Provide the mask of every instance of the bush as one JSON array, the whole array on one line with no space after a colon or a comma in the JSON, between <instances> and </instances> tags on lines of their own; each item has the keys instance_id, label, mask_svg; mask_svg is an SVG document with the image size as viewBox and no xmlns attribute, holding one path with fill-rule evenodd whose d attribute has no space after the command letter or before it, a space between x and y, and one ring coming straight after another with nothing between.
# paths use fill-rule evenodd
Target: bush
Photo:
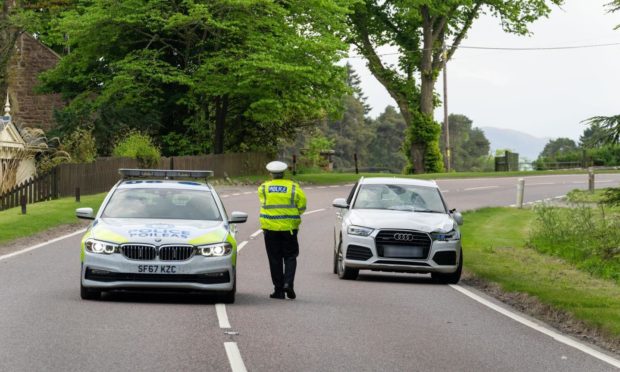
<instances>
[{"instance_id":1,"label":"bush","mask_svg":"<svg viewBox=\"0 0 620 372\"><path fill-rule=\"evenodd\" d=\"M154 144L152 139L149 135L136 131L132 131L117 142L111 154L116 157L127 157L137 159L141 168L155 168L159 163L161 156L159 148Z\"/></svg>"},{"instance_id":2,"label":"bush","mask_svg":"<svg viewBox=\"0 0 620 372\"><path fill-rule=\"evenodd\" d=\"M583 204L572 208L554 207L543 205L536 208L537 222L534 226L528 244L542 253L551 254L562 258L572 263L581 269L598 276L620 282L620 211L599 204L596 208Z\"/></svg>"},{"instance_id":3,"label":"bush","mask_svg":"<svg viewBox=\"0 0 620 372\"><path fill-rule=\"evenodd\" d=\"M93 133L92 128L87 129L85 128L78 128L65 137L61 147L61 149L67 152L71 157L71 161L74 163L90 163L96 160L97 155L96 142Z\"/></svg>"}]
</instances>

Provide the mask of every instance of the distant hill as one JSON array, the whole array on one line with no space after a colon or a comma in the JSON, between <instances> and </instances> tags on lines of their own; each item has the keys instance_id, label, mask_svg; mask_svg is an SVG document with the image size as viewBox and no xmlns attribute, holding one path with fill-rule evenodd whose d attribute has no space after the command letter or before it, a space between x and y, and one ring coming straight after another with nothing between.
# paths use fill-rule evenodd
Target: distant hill
<instances>
[{"instance_id":1,"label":"distant hill","mask_svg":"<svg viewBox=\"0 0 620 372\"><path fill-rule=\"evenodd\" d=\"M551 138L539 138L526 133L515 130L491 127L480 127L489 141L491 149L491 153L494 154L496 149L509 149L515 152L519 153L520 159L526 158L531 161L535 160L542 151Z\"/></svg>"}]
</instances>

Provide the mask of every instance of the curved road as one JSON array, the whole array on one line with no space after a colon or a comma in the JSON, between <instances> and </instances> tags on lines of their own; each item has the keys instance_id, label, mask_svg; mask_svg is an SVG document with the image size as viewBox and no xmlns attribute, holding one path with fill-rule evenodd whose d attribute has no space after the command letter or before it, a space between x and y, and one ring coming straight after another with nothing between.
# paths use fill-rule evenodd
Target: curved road
<instances>
[{"instance_id":1,"label":"curved road","mask_svg":"<svg viewBox=\"0 0 620 372\"><path fill-rule=\"evenodd\" d=\"M441 371L608 371L620 366L619 356L593 356L501 314L463 294L463 287L433 284L427 276L363 272L357 281L342 281L331 273L334 213L331 200L348 195L350 186L305 187L309 208L300 231L301 250L296 281L297 300L269 300L271 286L263 240L257 220L258 204L254 187L217 189L228 211L241 210L251 214L248 223L239 225L238 241L243 242L238 261L238 291L236 304L223 306L201 296L145 293L109 293L100 301L82 301L79 297L79 234L46 243L21 255L0 256L0 371L88 371L92 370L239 371ZM511 205L515 199L517 178L494 178L438 181L451 207L463 210L493 205ZM573 189L587 187L587 175L526 177L525 201L530 202L562 195ZM620 174L597 175L597 188L620 184Z\"/></svg>"}]
</instances>

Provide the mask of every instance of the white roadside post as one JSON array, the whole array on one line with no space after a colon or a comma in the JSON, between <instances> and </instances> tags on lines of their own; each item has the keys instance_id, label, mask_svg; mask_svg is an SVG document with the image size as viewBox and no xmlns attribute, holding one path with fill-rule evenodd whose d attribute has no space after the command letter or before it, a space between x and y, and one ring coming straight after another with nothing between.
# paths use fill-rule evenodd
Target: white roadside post
<instances>
[{"instance_id":1,"label":"white roadside post","mask_svg":"<svg viewBox=\"0 0 620 372\"><path fill-rule=\"evenodd\" d=\"M588 171L588 189L590 193L594 192L595 180L594 172L592 168L589 168Z\"/></svg>"},{"instance_id":2,"label":"white roadside post","mask_svg":"<svg viewBox=\"0 0 620 372\"><path fill-rule=\"evenodd\" d=\"M516 204L517 208L521 209L523 206L524 186L524 178L519 178L518 181L517 187L517 191Z\"/></svg>"}]
</instances>

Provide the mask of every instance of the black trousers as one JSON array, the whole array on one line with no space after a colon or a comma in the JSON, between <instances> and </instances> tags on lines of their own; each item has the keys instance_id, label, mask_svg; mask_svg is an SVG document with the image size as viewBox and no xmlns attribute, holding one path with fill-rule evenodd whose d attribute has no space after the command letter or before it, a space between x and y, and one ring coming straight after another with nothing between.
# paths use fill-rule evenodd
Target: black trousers
<instances>
[{"instance_id":1,"label":"black trousers","mask_svg":"<svg viewBox=\"0 0 620 372\"><path fill-rule=\"evenodd\" d=\"M278 231L264 230L265 243L272 280L274 287L276 291L282 290L285 283L293 287L297 263L296 259L299 253L299 248L297 236L298 230L286 231Z\"/></svg>"}]
</instances>

